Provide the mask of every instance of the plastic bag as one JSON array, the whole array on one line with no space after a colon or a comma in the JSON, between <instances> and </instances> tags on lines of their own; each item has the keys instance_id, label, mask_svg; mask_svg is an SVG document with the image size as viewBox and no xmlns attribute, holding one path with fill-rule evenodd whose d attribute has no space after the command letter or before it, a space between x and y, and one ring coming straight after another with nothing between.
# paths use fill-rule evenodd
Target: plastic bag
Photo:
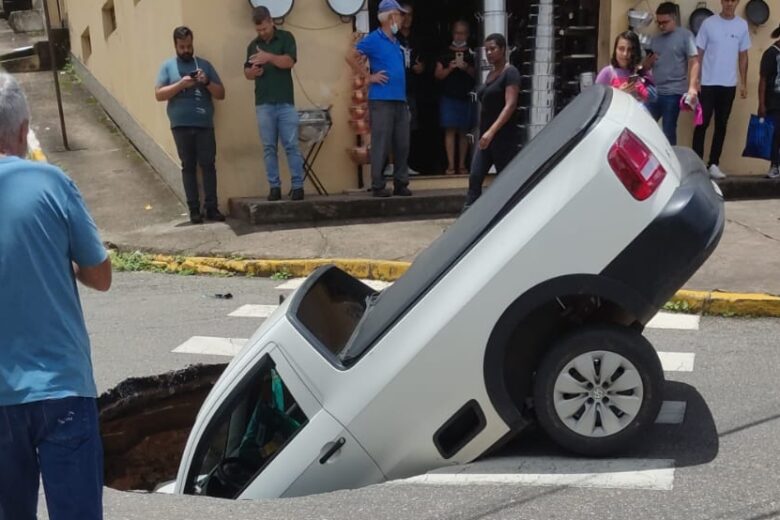
<instances>
[{"instance_id":1,"label":"plastic bag","mask_svg":"<svg viewBox=\"0 0 780 520\"><path fill-rule=\"evenodd\" d=\"M769 160L771 159L775 128L772 120L767 118L762 118L757 115L751 115L746 143L742 156Z\"/></svg>"}]
</instances>

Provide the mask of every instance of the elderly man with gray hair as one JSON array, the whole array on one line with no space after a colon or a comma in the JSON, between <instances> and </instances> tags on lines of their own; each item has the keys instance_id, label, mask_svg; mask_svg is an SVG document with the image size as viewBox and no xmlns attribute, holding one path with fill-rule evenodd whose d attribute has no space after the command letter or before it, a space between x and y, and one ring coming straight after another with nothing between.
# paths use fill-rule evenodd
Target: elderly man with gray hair
<instances>
[{"instance_id":1,"label":"elderly man with gray hair","mask_svg":"<svg viewBox=\"0 0 780 520\"><path fill-rule=\"evenodd\" d=\"M401 16L406 10L395 0L381 0L378 9L378 18L381 26L361 40L347 55L347 61L357 75L365 77L369 85L369 112L370 116L372 191L374 197L388 197L392 195L386 188L383 170L388 158L388 154L392 149L394 160L394 189L392 194L397 196L410 196L412 192L408 189L409 179L408 160L410 133L410 114L406 96L406 75L404 55L397 37L403 22ZM370 73L366 71L363 61L364 56L369 61Z\"/></svg>"},{"instance_id":2,"label":"elderly man with gray hair","mask_svg":"<svg viewBox=\"0 0 780 520\"><path fill-rule=\"evenodd\" d=\"M107 291L111 284L111 265L94 223L75 184L58 167L26 160L29 110L25 97L16 80L6 73L0 73L0 288L0 473L0 519L27 520L36 518L39 482L42 478L50 519L102 519L103 459L89 342L76 283L101 291Z\"/></svg>"}]
</instances>

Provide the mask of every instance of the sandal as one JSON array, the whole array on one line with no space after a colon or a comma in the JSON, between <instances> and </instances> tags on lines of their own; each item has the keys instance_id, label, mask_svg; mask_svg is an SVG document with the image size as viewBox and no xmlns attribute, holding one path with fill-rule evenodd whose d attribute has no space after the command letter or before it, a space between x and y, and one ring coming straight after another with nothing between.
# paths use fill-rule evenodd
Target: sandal
<instances>
[{"instance_id":1,"label":"sandal","mask_svg":"<svg viewBox=\"0 0 780 520\"><path fill-rule=\"evenodd\" d=\"M448 168L445 172L446 175L453 175L457 172L456 171L455 169Z\"/></svg>"}]
</instances>

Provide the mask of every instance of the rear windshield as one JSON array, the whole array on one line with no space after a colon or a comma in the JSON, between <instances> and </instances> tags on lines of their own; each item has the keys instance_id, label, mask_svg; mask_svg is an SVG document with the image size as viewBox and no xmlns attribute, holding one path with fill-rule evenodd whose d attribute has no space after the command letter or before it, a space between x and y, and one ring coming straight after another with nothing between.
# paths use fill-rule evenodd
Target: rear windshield
<instances>
[{"instance_id":1,"label":"rear windshield","mask_svg":"<svg viewBox=\"0 0 780 520\"><path fill-rule=\"evenodd\" d=\"M325 268L311 276L297 294L288 311L290 319L302 333L308 337L309 341L333 362L338 364L338 357L343 351L363 316L371 300L378 292L346 273L336 268Z\"/></svg>"},{"instance_id":2,"label":"rear windshield","mask_svg":"<svg viewBox=\"0 0 780 520\"><path fill-rule=\"evenodd\" d=\"M185 487L185 493L224 498L237 498L244 489L306 424L308 419L293 398L270 357L266 356L257 367L226 401L210 423L198 446Z\"/></svg>"}]
</instances>

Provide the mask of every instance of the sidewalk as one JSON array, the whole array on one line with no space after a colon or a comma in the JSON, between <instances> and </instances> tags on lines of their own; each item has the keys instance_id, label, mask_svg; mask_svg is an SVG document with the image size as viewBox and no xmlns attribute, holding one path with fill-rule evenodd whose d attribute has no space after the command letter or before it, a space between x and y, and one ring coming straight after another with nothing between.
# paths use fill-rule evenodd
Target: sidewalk
<instances>
[{"instance_id":1,"label":"sidewalk","mask_svg":"<svg viewBox=\"0 0 780 520\"><path fill-rule=\"evenodd\" d=\"M64 150L61 140L51 72L17 74L27 94L33 113L33 127L49 160L63 168L78 184L105 240L124 250L142 250L192 256L240 256L248 258L277 259L363 258L368 259L410 261L447 228L453 219L342 222L332 225L314 225L309 227L253 226L234 220L197 226L190 225L183 205L118 130L85 89L62 74L64 108L71 150ZM780 200L728 202L726 231L720 245L711 258L687 285L687 289L780 294ZM0 31L0 49L10 47L6 34ZM148 94L150 103L154 102L151 85Z\"/></svg>"}]
</instances>

